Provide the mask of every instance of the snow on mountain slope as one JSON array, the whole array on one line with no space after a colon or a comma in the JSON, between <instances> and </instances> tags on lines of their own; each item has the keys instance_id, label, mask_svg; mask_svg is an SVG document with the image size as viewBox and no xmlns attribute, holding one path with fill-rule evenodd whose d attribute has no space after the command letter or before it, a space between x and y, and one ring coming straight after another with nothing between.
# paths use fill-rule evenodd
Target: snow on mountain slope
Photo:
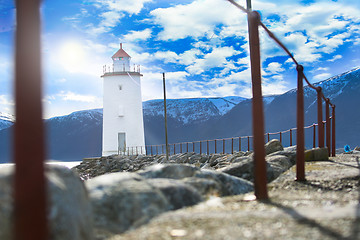
<instances>
[{"instance_id":1,"label":"snow on mountain slope","mask_svg":"<svg viewBox=\"0 0 360 240\"><path fill-rule=\"evenodd\" d=\"M11 126L11 124L12 126L15 120L15 117L13 115L5 113L0 112L0 130L5 129Z\"/></svg>"},{"instance_id":2,"label":"snow on mountain slope","mask_svg":"<svg viewBox=\"0 0 360 240\"><path fill-rule=\"evenodd\" d=\"M331 100L335 98L340 95L349 83L353 81L358 81L359 78L360 80L360 67L351 70L347 72L337 75L315 84L313 85L322 87L324 90L324 94Z\"/></svg>"},{"instance_id":3,"label":"snow on mountain slope","mask_svg":"<svg viewBox=\"0 0 360 240\"><path fill-rule=\"evenodd\" d=\"M329 98L331 100L335 98L340 95L343 91L343 90L349 83L353 81L357 81L360 77L360 67L351 70L344 73L340 74L319 82L313 83L314 86L318 87L318 86L322 87L325 96ZM316 92L315 90L311 88L304 82L304 95L308 97L313 95L317 93ZM286 92L290 94L291 94L297 91L297 89L296 88Z\"/></svg>"},{"instance_id":4,"label":"snow on mountain slope","mask_svg":"<svg viewBox=\"0 0 360 240\"><path fill-rule=\"evenodd\" d=\"M228 96L230 97L218 98L209 98L210 102L211 102L216 106L219 111L220 114L223 115L227 113L229 111L236 105L242 101L246 99L245 98L233 96Z\"/></svg>"},{"instance_id":5,"label":"snow on mountain slope","mask_svg":"<svg viewBox=\"0 0 360 240\"><path fill-rule=\"evenodd\" d=\"M200 98L178 99L167 99L167 111L168 117L174 118L180 121L184 124L187 124L196 121L203 122L211 118L215 117L219 117L223 115L233 108L234 106L245 99L245 98L230 96L232 97L218 98ZM144 116L164 116L164 107L162 98L157 100L150 100L143 103L143 110Z\"/></svg>"}]
</instances>

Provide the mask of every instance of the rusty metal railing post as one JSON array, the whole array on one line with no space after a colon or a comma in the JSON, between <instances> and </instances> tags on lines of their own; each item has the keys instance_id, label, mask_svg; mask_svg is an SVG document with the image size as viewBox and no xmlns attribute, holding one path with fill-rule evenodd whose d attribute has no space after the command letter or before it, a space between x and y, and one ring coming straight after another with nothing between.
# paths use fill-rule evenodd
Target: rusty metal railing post
<instances>
[{"instance_id":1,"label":"rusty metal railing post","mask_svg":"<svg viewBox=\"0 0 360 240\"><path fill-rule=\"evenodd\" d=\"M215 138L214 142L214 146L215 150L214 148L215 151L215 155L217 152L217 140Z\"/></svg>"},{"instance_id":2,"label":"rusty metal railing post","mask_svg":"<svg viewBox=\"0 0 360 240\"><path fill-rule=\"evenodd\" d=\"M15 174L14 183L14 235L16 240L29 239L36 239L43 240L48 239L47 208L46 183L45 179L44 166L45 152L44 129L42 115L42 87L41 64L41 24L39 8L40 8L40 0L16 0L16 40L15 63L15 109L16 119L15 126L14 149Z\"/></svg>"},{"instance_id":3,"label":"rusty metal railing post","mask_svg":"<svg viewBox=\"0 0 360 240\"><path fill-rule=\"evenodd\" d=\"M292 129L289 130L290 138L290 146L292 146Z\"/></svg>"},{"instance_id":4,"label":"rusty metal railing post","mask_svg":"<svg viewBox=\"0 0 360 240\"><path fill-rule=\"evenodd\" d=\"M223 154L225 154L225 139L223 139Z\"/></svg>"},{"instance_id":5,"label":"rusty metal railing post","mask_svg":"<svg viewBox=\"0 0 360 240\"><path fill-rule=\"evenodd\" d=\"M313 148L317 147L316 146L316 125L314 122L313 127Z\"/></svg>"},{"instance_id":6,"label":"rusty metal railing post","mask_svg":"<svg viewBox=\"0 0 360 240\"><path fill-rule=\"evenodd\" d=\"M192 142L193 148L193 152L195 152L195 142Z\"/></svg>"},{"instance_id":7,"label":"rusty metal railing post","mask_svg":"<svg viewBox=\"0 0 360 240\"><path fill-rule=\"evenodd\" d=\"M258 200L268 199L267 188L267 180L265 156L264 137L264 123L263 102L261 84L261 73L260 50L259 32L258 29L260 22L260 15L257 11L253 11L248 14L249 39L250 47L251 75L252 81L252 90L253 94L252 103L253 127L254 147L254 181L255 195Z\"/></svg>"},{"instance_id":8,"label":"rusty metal railing post","mask_svg":"<svg viewBox=\"0 0 360 240\"><path fill-rule=\"evenodd\" d=\"M322 120L323 119L322 112L322 99L321 92L322 94L322 89L323 88L319 87L316 89L317 93L317 108L318 114L317 112L318 120L318 146L319 148L323 148L324 146L324 126Z\"/></svg>"},{"instance_id":9,"label":"rusty metal railing post","mask_svg":"<svg viewBox=\"0 0 360 240\"><path fill-rule=\"evenodd\" d=\"M235 153L234 152L234 140L235 139L231 138L231 154Z\"/></svg>"},{"instance_id":10,"label":"rusty metal railing post","mask_svg":"<svg viewBox=\"0 0 360 240\"><path fill-rule=\"evenodd\" d=\"M282 145L282 132L280 130L279 135L280 142Z\"/></svg>"},{"instance_id":11,"label":"rusty metal railing post","mask_svg":"<svg viewBox=\"0 0 360 240\"><path fill-rule=\"evenodd\" d=\"M209 140L207 140L207 155L209 155Z\"/></svg>"},{"instance_id":12,"label":"rusty metal railing post","mask_svg":"<svg viewBox=\"0 0 360 240\"><path fill-rule=\"evenodd\" d=\"M241 152L241 137L239 137L239 152Z\"/></svg>"},{"instance_id":13,"label":"rusty metal railing post","mask_svg":"<svg viewBox=\"0 0 360 240\"><path fill-rule=\"evenodd\" d=\"M247 139L248 151L250 151L250 136L247 136Z\"/></svg>"},{"instance_id":14,"label":"rusty metal railing post","mask_svg":"<svg viewBox=\"0 0 360 240\"><path fill-rule=\"evenodd\" d=\"M298 75L297 82L298 80L297 87L297 124L296 145L297 143L296 152L296 180L299 181L305 181L305 172L304 149L304 104L303 81L303 67L302 65L298 65L296 69L297 69Z\"/></svg>"},{"instance_id":15,"label":"rusty metal railing post","mask_svg":"<svg viewBox=\"0 0 360 240\"><path fill-rule=\"evenodd\" d=\"M200 140L200 156L202 153L202 142Z\"/></svg>"},{"instance_id":16,"label":"rusty metal railing post","mask_svg":"<svg viewBox=\"0 0 360 240\"><path fill-rule=\"evenodd\" d=\"M332 156L335 157L336 153L336 134L335 129L336 131L335 126L335 105L332 105Z\"/></svg>"},{"instance_id":17,"label":"rusty metal railing post","mask_svg":"<svg viewBox=\"0 0 360 240\"><path fill-rule=\"evenodd\" d=\"M327 97L325 101L326 105L326 109L325 107L326 113L326 145L328 149L328 154L330 157L331 153L331 149L330 134L330 109L329 111L330 105L330 101Z\"/></svg>"}]
</instances>

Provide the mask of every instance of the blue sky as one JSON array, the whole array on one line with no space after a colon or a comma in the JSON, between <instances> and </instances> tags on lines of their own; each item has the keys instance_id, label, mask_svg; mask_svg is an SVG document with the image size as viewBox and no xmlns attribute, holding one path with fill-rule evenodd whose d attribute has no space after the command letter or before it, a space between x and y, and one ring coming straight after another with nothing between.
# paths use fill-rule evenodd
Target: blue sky
<instances>
[{"instance_id":1,"label":"blue sky","mask_svg":"<svg viewBox=\"0 0 360 240\"><path fill-rule=\"evenodd\" d=\"M44 89L44 114L46 118L70 113L74 111L102 107L102 68L104 64L111 64L111 56L119 49L119 43L123 42L123 47L132 58L132 64L141 64L143 100L162 98L162 71L167 73L167 98L211 97L234 96L251 97L251 84L249 64L247 22L246 15L225 0L184 0L178 1L150 0L44 0L41 9L43 24L42 38ZM263 22L289 49L300 63L304 65L306 75L311 82L316 82L351 69L360 66L360 0L261 0L252 0L253 9L260 11ZM15 14L14 1L1 0L0 7L0 112L12 113L14 104L12 91ZM264 31L260 29L261 41L261 51L264 94L279 94L296 87L296 74L295 67L282 50L268 37ZM238 0L239 5L246 6L246 0Z\"/></svg>"}]
</instances>

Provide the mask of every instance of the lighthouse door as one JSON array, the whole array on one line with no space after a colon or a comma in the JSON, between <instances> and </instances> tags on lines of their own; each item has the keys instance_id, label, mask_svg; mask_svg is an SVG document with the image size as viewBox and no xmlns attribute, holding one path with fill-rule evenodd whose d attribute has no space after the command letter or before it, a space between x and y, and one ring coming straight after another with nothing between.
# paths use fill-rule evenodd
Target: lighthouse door
<instances>
[{"instance_id":1,"label":"lighthouse door","mask_svg":"<svg viewBox=\"0 0 360 240\"><path fill-rule=\"evenodd\" d=\"M119 132L118 135L118 150L119 154L125 154L126 152L126 136L125 132Z\"/></svg>"}]
</instances>

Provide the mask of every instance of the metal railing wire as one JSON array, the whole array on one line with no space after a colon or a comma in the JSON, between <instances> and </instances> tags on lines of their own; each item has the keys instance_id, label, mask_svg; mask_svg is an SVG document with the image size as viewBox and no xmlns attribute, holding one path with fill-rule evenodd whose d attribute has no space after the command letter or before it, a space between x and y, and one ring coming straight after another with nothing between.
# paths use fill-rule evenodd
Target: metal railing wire
<instances>
[{"instance_id":1,"label":"metal railing wire","mask_svg":"<svg viewBox=\"0 0 360 240\"><path fill-rule=\"evenodd\" d=\"M187 153L191 152L205 154L209 155L214 154L223 153L232 154L238 151L252 151L251 143L250 139L254 137L249 135L249 136L232 137L202 140L183 142L172 143L168 144L170 155L173 155L181 153ZM154 145L147 145L145 146L145 151L142 151L144 147L136 146L138 147L128 147L125 151L129 156L136 151L139 155L147 154L145 155L156 155L165 154L166 144L156 144ZM277 136L280 138L276 138L283 144L284 144L284 137L286 133L289 133L288 140L288 146L294 146L294 139L293 135L297 128L293 128L282 131L264 133L264 137L267 139L267 143L275 138L270 136ZM312 124L304 127L304 129L313 129L312 136L312 147L315 148L316 146L316 127L318 126L317 122ZM323 124L326 124L326 121L323 121ZM135 149L141 149L141 151L138 151ZM245 140L245 144L241 143Z\"/></svg>"},{"instance_id":2,"label":"metal railing wire","mask_svg":"<svg viewBox=\"0 0 360 240\"><path fill-rule=\"evenodd\" d=\"M303 80L305 80L309 87L317 91L318 115L318 142L319 147L324 147L324 130L322 110L322 99L324 99L326 103L326 124L327 128L326 133L326 144L330 152L331 147L332 156L335 156L335 105L330 102L330 100L324 96L321 87L316 87L311 84L308 80L305 75L303 66L298 63L294 57L281 41L262 23L260 19L259 19L257 27L260 26L266 31L270 38L272 38L288 55L293 61L295 63L298 74L297 103L297 127L298 131L297 136L297 160L296 164L297 172L297 180L301 181L305 181L304 154L304 107ZM251 18L249 16L253 13L238 4L233 0L227 0L235 6L244 12L248 14L249 22ZM329 107L331 103L332 108L332 116L333 114L332 123L333 127L332 128L332 140L330 144L330 124ZM259 42L252 42L250 38L249 45L250 43L250 49L252 45L259 45ZM250 33L250 27L249 30Z\"/></svg>"},{"instance_id":3,"label":"metal railing wire","mask_svg":"<svg viewBox=\"0 0 360 240\"><path fill-rule=\"evenodd\" d=\"M16 7L17 13L16 18L16 52L15 75L16 116L14 150L15 169L14 200L15 215L14 234L16 239L48 239L48 222L46 218L46 192L43 163L44 159L45 146L43 137L44 129L42 121L41 90L40 27L41 23L39 9L41 0L16 0ZM322 99L326 104L326 146L332 149L332 155L335 156L335 106L323 93L321 87L316 87L310 84L303 71L303 67L299 64L282 42L261 22L259 13L248 10L231 0L227 0L248 15L251 70L253 95L253 139L255 179L254 183L256 199L268 199L264 147L264 123L261 86L260 55L260 49L258 29L260 25L267 33L289 56L295 62L298 73L297 117L297 180L305 180L303 152L304 154L304 129L303 88L303 79L313 89L317 91L318 107L318 143L319 147L324 147L324 128L322 112ZM222 139L223 153L225 148L226 141ZM250 145L250 136L247 136L248 150ZM209 152L209 141L207 141L206 151ZM202 152L202 145L201 141L198 148ZM25 88L29 82L33 86ZM241 149L241 136L239 142L239 149ZM330 123L332 133L330 142ZM329 115L331 105L332 111L332 116ZM231 138L233 147L235 138ZM289 131L292 139L292 128ZM192 145L195 151L195 141ZM190 146L187 142L187 152ZM176 145L174 144L174 152L176 152ZM132 153L139 153L133 149ZM33 141L35 136L38 141ZM26 76L22 73L31 74ZM182 151L182 144L179 151Z\"/></svg>"},{"instance_id":4,"label":"metal railing wire","mask_svg":"<svg viewBox=\"0 0 360 240\"><path fill-rule=\"evenodd\" d=\"M305 181L305 170L304 151L305 149L304 130L313 127L313 147L315 147L316 131L315 127L318 126L318 146L321 148L325 146L324 141L324 124L326 127L326 145L329 151L329 156L331 148L331 155L335 157L335 105L329 101L331 100L325 97L320 86L316 87L311 84L304 73L304 67L297 62L295 58L286 47L261 21L259 12L248 10L232 0L226 0L248 15L248 23L250 54L253 100L252 108L253 118L253 141L255 173L255 179L254 183L255 187L255 194L257 199L267 199L265 154L264 145L264 139L263 135L266 136L269 142L270 136L276 133L267 133L264 135L264 126L263 105L261 87L261 77L260 46L258 29L260 25L271 38L283 49L296 65L297 77L297 126L286 131L278 132L280 140L282 142L283 133L289 132L290 139L290 146L293 146L293 130L297 130L296 137L297 152L296 171L296 179L299 181ZM317 91L317 124L305 127L304 124L304 92L303 80L311 88ZM234 152L234 138L222 139L206 140L206 153L210 154L209 145L210 141L214 141L214 153L217 153L217 142L222 140L222 145L223 153L225 153L225 141L231 139L231 152ZM182 152L182 147L185 143L188 151L188 145L191 144L194 153L196 150L195 146L198 142L200 155L203 153L203 141L194 141L196 142L178 143L168 146L173 146L173 153L176 154L176 145L179 144L179 151ZM325 100L326 110L326 120L324 123L322 109L323 104L322 100ZM248 144L248 152L250 149L250 136L247 136ZM241 151L241 141L242 137L238 137L239 141L239 151ZM153 146L146 146L150 148L150 153L153 154ZM332 106L332 117L330 114L329 106Z\"/></svg>"}]
</instances>

